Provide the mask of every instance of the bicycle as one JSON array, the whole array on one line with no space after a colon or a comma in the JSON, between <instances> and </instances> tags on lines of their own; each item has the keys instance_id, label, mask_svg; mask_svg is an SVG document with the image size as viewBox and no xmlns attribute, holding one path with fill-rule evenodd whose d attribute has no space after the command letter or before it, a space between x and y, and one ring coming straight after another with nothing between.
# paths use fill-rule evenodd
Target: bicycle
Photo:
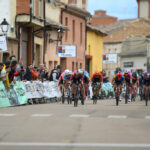
<instances>
[{"instance_id":1,"label":"bicycle","mask_svg":"<svg viewBox=\"0 0 150 150\"><path fill-rule=\"evenodd\" d=\"M135 85L133 85L132 94L132 99L131 100L135 102L136 96L136 89Z\"/></svg>"},{"instance_id":2,"label":"bicycle","mask_svg":"<svg viewBox=\"0 0 150 150\"><path fill-rule=\"evenodd\" d=\"M148 106L149 94L149 87L150 86L146 85L146 89L145 98L145 102L146 106Z\"/></svg>"},{"instance_id":3,"label":"bicycle","mask_svg":"<svg viewBox=\"0 0 150 150\"><path fill-rule=\"evenodd\" d=\"M129 103L128 102L129 94L129 87L130 86L126 85L126 89L125 98L125 104Z\"/></svg>"},{"instance_id":4,"label":"bicycle","mask_svg":"<svg viewBox=\"0 0 150 150\"><path fill-rule=\"evenodd\" d=\"M68 83L67 96L67 100L68 104L72 104L71 91L71 85L72 84Z\"/></svg>"},{"instance_id":5,"label":"bicycle","mask_svg":"<svg viewBox=\"0 0 150 150\"><path fill-rule=\"evenodd\" d=\"M97 100L99 96L98 92L99 88L99 84L101 83L94 83L94 93L93 100L93 104L97 104Z\"/></svg>"},{"instance_id":6,"label":"bicycle","mask_svg":"<svg viewBox=\"0 0 150 150\"><path fill-rule=\"evenodd\" d=\"M116 105L117 107L119 105L120 95L120 87L117 85L115 93Z\"/></svg>"}]
</instances>

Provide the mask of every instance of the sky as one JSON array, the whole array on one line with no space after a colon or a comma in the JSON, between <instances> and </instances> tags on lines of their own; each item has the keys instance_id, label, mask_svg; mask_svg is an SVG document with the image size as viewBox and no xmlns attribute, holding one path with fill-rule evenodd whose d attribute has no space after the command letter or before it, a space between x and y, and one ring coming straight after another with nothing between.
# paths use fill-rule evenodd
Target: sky
<instances>
[{"instance_id":1,"label":"sky","mask_svg":"<svg viewBox=\"0 0 150 150\"><path fill-rule=\"evenodd\" d=\"M119 20L126 19L133 19L137 18L137 9L138 9L136 0L88 0L88 11L93 15L95 10L100 10L98 9L105 10L106 10L108 15L109 15L113 16L118 17Z\"/></svg>"}]
</instances>

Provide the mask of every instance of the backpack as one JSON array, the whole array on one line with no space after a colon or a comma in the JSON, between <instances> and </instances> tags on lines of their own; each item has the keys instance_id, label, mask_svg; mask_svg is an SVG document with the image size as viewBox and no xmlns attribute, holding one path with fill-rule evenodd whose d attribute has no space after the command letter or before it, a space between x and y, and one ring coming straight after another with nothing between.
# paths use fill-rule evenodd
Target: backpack
<instances>
[{"instance_id":1,"label":"backpack","mask_svg":"<svg viewBox=\"0 0 150 150\"><path fill-rule=\"evenodd\" d=\"M53 81L53 74L55 70L56 69L53 69L50 74L50 76L49 80L52 81Z\"/></svg>"}]
</instances>

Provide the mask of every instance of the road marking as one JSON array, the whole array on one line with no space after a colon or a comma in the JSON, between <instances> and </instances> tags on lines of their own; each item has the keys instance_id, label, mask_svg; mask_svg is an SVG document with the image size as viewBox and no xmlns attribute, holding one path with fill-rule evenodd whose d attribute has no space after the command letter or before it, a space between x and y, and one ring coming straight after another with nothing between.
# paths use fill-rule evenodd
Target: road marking
<instances>
[{"instance_id":1,"label":"road marking","mask_svg":"<svg viewBox=\"0 0 150 150\"><path fill-rule=\"evenodd\" d=\"M150 116L145 116L145 119L150 119Z\"/></svg>"},{"instance_id":2,"label":"road marking","mask_svg":"<svg viewBox=\"0 0 150 150\"><path fill-rule=\"evenodd\" d=\"M34 142L36 143L28 142L27 143L25 142L0 142L0 146L8 146L23 147L39 147L37 146L46 147L98 147L113 148L119 148L117 147L122 148L150 148L150 144L148 143L143 144L129 143L38 143Z\"/></svg>"},{"instance_id":3,"label":"road marking","mask_svg":"<svg viewBox=\"0 0 150 150\"><path fill-rule=\"evenodd\" d=\"M117 119L127 119L127 116L125 115L110 115L106 118L112 119L110 118Z\"/></svg>"},{"instance_id":4,"label":"road marking","mask_svg":"<svg viewBox=\"0 0 150 150\"><path fill-rule=\"evenodd\" d=\"M32 114L32 117L50 117L54 114Z\"/></svg>"},{"instance_id":5,"label":"road marking","mask_svg":"<svg viewBox=\"0 0 150 150\"><path fill-rule=\"evenodd\" d=\"M89 116L90 115L80 114L73 114L69 116L72 118L88 118Z\"/></svg>"},{"instance_id":6,"label":"road marking","mask_svg":"<svg viewBox=\"0 0 150 150\"><path fill-rule=\"evenodd\" d=\"M0 117L11 117L15 116L15 114L0 114Z\"/></svg>"}]
</instances>

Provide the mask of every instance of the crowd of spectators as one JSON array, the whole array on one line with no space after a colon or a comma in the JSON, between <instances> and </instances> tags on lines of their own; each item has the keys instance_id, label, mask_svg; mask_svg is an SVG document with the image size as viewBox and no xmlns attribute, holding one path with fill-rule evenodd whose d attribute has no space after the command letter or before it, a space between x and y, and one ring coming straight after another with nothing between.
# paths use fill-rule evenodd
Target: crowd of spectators
<instances>
[{"instance_id":1,"label":"crowd of spectators","mask_svg":"<svg viewBox=\"0 0 150 150\"><path fill-rule=\"evenodd\" d=\"M51 71L47 69L44 65L45 64L41 64L37 67L33 66L32 64L28 64L27 68L24 68L21 61L19 62L17 62L15 55L11 56L9 61L4 64L0 62L0 81L4 82L5 85L9 88L12 81L15 83L17 81L31 81L38 80L42 81L42 82L47 80L50 81L58 81L59 78L61 74L61 66L59 65L57 66L52 70Z\"/></svg>"}]
</instances>

